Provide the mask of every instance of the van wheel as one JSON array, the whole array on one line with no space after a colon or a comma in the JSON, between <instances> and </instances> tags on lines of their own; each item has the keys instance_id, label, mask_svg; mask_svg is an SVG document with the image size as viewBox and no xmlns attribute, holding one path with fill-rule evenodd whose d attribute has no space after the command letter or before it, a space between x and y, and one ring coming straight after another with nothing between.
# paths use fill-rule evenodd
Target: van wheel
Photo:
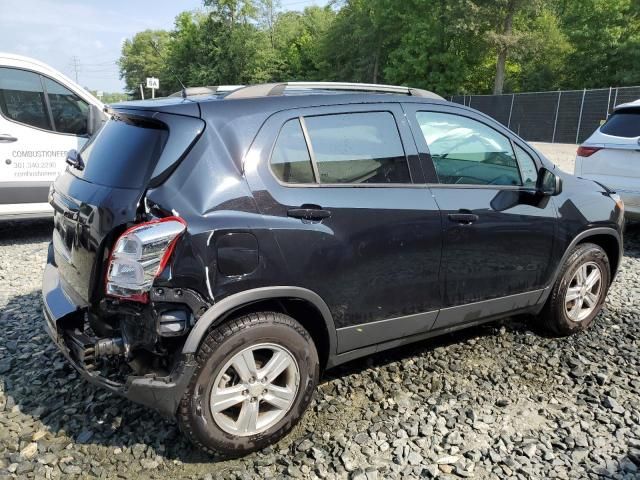
<instances>
[{"instance_id":1,"label":"van wheel","mask_svg":"<svg viewBox=\"0 0 640 480\"><path fill-rule=\"evenodd\" d=\"M590 243L586 243L575 246L562 268L547 302L541 315L544 324L550 332L559 336L567 336L587 329L602 308L610 283L610 266L608 258L605 252L600 246Z\"/></svg>"},{"instance_id":2,"label":"van wheel","mask_svg":"<svg viewBox=\"0 0 640 480\"><path fill-rule=\"evenodd\" d=\"M310 402L319 378L319 364L317 350L309 334L298 322L284 314L271 312L249 314L222 324L207 334L196 355L197 368L178 409L178 419L181 429L195 445L212 454L220 454L227 457L241 456L276 442L286 435L301 418Z\"/></svg>"}]
</instances>

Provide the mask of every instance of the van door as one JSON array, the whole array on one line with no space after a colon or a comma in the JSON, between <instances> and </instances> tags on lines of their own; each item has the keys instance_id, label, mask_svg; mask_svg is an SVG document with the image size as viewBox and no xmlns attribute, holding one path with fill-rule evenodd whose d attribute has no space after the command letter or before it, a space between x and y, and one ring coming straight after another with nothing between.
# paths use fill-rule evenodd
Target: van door
<instances>
[{"instance_id":1,"label":"van door","mask_svg":"<svg viewBox=\"0 0 640 480\"><path fill-rule=\"evenodd\" d=\"M426 332L432 327L440 305L439 272L441 249L441 232L439 211L425 182L414 142L399 104L382 104L320 107L285 112L273 116L257 137L245 163L245 172L261 212L270 217L268 225L281 225L272 229L288 267L290 284L309 289L320 295L327 304L337 328L338 351L343 352L370 345Z\"/></svg>"},{"instance_id":2,"label":"van door","mask_svg":"<svg viewBox=\"0 0 640 480\"><path fill-rule=\"evenodd\" d=\"M64 171L66 155L70 149L79 149L87 140L88 115L89 107L87 103L62 85L35 72L16 68L0 67L0 217L14 215L35 215L52 212L47 199L48 188L58 174Z\"/></svg>"}]
</instances>

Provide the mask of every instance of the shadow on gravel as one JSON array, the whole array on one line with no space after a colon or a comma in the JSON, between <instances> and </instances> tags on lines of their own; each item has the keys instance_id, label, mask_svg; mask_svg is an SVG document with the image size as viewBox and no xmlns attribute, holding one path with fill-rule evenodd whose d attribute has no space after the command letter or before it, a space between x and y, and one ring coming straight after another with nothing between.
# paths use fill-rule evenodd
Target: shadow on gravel
<instances>
[{"instance_id":1,"label":"shadow on gravel","mask_svg":"<svg viewBox=\"0 0 640 480\"><path fill-rule=\"evenodd\" d=\"M321 380L321 384L327 383L336 378L359 373L367 368L374 367L380 367L416 356L420 356L429 351L467 342L476 339L493 336L499 333L502 328L507 332L531 333L537 335L541 334L528 323L528 316L515 317L497 320L481 325L446 334L377 353L345 363L326 372Z\"/></svg>"},{"instance_id":2,"label":"shadow on gravel","mask_svg":"<svg viewBox=\"0 0 640 480\"><path fill-rule=\"evenodd\" d=\"M52 219L41 219L37 220L17 221L0 221L0 245L8 245L20 243L24 240L31 242L38 241L45 241L50 240L53 229L53 223Z\"/></svg>"},{"instance_id":3,"label":"shadow on gravel","mask_svg":"<svg viewBox=\"0 0 640 480\"><path fill-rule=\"evenodd\" d=\"M7 415L14 416L13 410L19 410L20 423L31 425L37 419L54 435L40 440L53 452L62 451L69 443L69 439L77 444L110 446L114 448L101 451L106 461L116 447L133 447L134 458L138 450L140 457L144 457L148 447L169 460L179 460L184 463L209 462L216 459L198 451L181 435L175 421L165 418L151 409L143 407L84 381L58 351L43 328L44 322L41 312L40 291L11 298L6 306L0 313L0 327L3 333L0 339L0 385L4 384Z\"/></svg>"}]
</instances>

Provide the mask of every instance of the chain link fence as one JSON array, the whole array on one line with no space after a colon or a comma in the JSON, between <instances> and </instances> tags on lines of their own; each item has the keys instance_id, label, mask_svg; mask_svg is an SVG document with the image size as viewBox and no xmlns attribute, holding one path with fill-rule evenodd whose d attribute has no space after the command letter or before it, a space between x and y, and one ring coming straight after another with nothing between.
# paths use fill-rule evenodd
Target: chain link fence
<instances>
[{"instance_id":1,"label":"chain link fence","mask_svg":"<svg viewBox=\"0 0 640 480\"><path fill-rule=\"evenodd\" d=\"M458 95L449 97L451 101L472 107L492 117L506 126L528 141L559 143L580 143L587 139L611 113L616 105L640 99L640 86L636 87L621 87L601 89L521 93L497 95Z\"/></svg>"}]
</instances>

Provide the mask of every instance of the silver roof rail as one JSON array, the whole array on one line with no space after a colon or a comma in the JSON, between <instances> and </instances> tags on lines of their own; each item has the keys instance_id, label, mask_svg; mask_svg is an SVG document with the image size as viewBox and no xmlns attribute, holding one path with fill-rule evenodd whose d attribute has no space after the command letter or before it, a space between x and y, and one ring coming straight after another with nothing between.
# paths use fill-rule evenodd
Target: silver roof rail
<instances>
[{"instance_id":1,"label":"silver roof rail","mask_svg":"<svg viewBox=\"0 0 640 480\"><path fill-rule=\"evenodd\" d=\"M385 93L403 94L412 96L444 100L442 97L432 92L425 90L402 86L358 83L334 82L283 82L281 83L272 83L252 85L240 88L226 95L224 99L234 99L258 97L282 95L287 88L302 89L314 89L338 91Z\"/></svg>"},{"instance_id":2,"label":"silver roof rail","mask_svg":"<svg viewBox=\"0 0 640 480\"><path fill-rule=\"evenodd\" d=\"M210 95L219 94L234 91L241 88L244 88L244 85L220 85L218 86L210 86L188 87L184 90L187 96ZM182 97L183 93L182 91L172 93L168 97Z\"/></svg>"}]
</instances>

